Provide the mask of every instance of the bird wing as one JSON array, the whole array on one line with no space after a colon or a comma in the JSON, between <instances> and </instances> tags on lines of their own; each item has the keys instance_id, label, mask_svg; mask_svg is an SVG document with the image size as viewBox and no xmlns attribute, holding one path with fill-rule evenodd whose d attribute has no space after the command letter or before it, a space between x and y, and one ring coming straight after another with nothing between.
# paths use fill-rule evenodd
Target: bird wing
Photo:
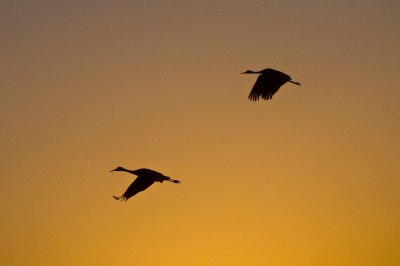
<instances>
[{"instance_id":1,"label":"bird wing","mask_svg":"<svg viewBox=\"0 0 400 266\"><path fill-rule=\"evenodd\" d=\"M257 101L261 95L262 91L261 90L261 84L262 82L260 80L261 75L257 78L256 82L253 87L248 97L251 101Z\"/></svg>"},{"instance_id":2,"label":"bird wing","mask_svg":"<svg viewBox=\"0 0 400 266\"><path fill-rule=\"evenodd\" d=\"M141 176L138 176L133 182L127 189L123 195L122 197L126 200L140 192L146 189L154 183L155 181L152 179Z\"/></svg>"},{"instance_id":3,"label":"bird wing","mask_svg":"<svg viewBox=\"0 0 400 266\"><path fill-rule=\"evenodd\" d=\"M273 86L273 84L267 75L261 74L257 79L248 97L251 101L255 101L259 100L260 96L263 99L268 99L272 98L272 96L279 88L280 87Z\"/></svg>"},{"instance_id":4,"label":"bird wing","mask_svg":"<svg viewBox=\"0 0 400 266\"><path fill-rule=\"evenodd\" d=\"M255 101L259 100L260 97L265 100L271 99L274 94L278 91L281 86L289 80L290 80L290 76L278 71L271 69L267 69L269 70L260 75L257 79L248 97L250 100Z\"/></svg>"}]
</instances>

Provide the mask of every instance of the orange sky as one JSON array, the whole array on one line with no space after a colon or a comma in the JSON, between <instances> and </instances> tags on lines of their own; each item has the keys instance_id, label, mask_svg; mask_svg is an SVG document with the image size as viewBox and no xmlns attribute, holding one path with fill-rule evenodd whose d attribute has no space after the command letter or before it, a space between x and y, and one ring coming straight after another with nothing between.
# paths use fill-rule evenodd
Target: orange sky
<instances>
[{"instance_id":1,"label":"orange sky","mask_svg":"<svg viewBox=\"0 0 400 266\"><path fill-rule=\"evenodd\" d=\"M400 89L400 51L399 18L400 2L396 1L309 1L100 1L0 1L1 58L0 87L1 196L0 265L356 265L398 265L400 249L400 167L398 161L400 154ZM257 76L240 75L245 69L259 70L268 67L276 68L289 74L303 85L285 84L270 102L249 102L247 96ZM158 183L126 202L116 202L111 195L121 195L135 176L108 172L118 166L134 169L148 167L182 181L181 185Z\"/></svg>"}]
</instances>

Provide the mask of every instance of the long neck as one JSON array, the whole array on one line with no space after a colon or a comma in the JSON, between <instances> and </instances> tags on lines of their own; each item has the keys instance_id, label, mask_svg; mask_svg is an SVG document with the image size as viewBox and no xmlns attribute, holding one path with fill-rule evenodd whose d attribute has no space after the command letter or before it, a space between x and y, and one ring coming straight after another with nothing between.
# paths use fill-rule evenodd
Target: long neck
<instances>
[{"instance_id":1,"label":"long neck","mask_svg":"<svg viewBox=\"0 0 400 266\"><path fill-rule=\"evenodd\" d=\"M128 170L128 169L122 167L118 167L116 170L116 171L120 171L127 172L133 174L134 174L132 170Z\"/></svg>"},{"instance_id":2,"label":"long neck","mask_svg":"<svg viewBox=\"0 0 400 266\"><path fill-rule=\"evenodd\" d=\"M247 70L247 71L243 73L250 74L259 74L262 72L258 71Z\"/></svg>"}]
</instances>

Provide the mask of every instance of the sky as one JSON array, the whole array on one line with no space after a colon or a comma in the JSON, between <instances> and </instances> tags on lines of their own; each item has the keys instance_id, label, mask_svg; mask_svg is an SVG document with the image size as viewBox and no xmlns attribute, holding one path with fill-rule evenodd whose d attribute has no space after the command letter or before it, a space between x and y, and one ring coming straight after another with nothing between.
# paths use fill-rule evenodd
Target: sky
<instances>
[{"instance_id":1,"label":"sky","mask_svg":"<svg viewBox=\"0 0 400 266\"><path fill-rule=\"evenodd\" d=\"M140 1L14 1L2 0L0 4L0 162L1 192L0 265L356 265L400 265L400 165L400 104L400 47L400 2L395 0L331 1L235 1ZM259 70L272 67L287 73L302 85L285 84L270 101L250 102L247 97L256 79L256 75L240 75L245 70ZM109 171L118 166L130 169L149 168L181 181L179 185L167 182L157 183L125 202L114 201L112 195L121 195L135 177L126 173Z\"/></svg>"}]
</instances>

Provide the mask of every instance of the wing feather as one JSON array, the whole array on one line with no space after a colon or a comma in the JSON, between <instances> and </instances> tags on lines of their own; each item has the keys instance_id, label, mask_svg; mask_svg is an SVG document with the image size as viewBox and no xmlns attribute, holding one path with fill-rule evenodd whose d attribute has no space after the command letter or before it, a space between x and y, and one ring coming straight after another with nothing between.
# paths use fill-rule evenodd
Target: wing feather
<instances>
[{"instance_id":1,"label":"wing feather","mask_svg":"<svg viewBox=\"0 0 400 266\"><path fill-rule=\"evenodd\" d=\"M153 179L140 176L139 175L127 189L124 194L120 197L114 197L116 198L120 198L123 200L127 200L131 197L142 191L146 189L154 183L156 181Z\"/></svg>"},{"instance_id":2,"label":"wing feather","mask_svg":"<svg viewBox=\"0 0 400 266\"><path fill-rule=\"evenodd\" d=\"M272 97L279 89L279 88L289 80L290 80L290 76L278 71L272 69L268 69L263 71L263 73L257 79L248 97L252 101L257 101L260 97L264 100L268 100L272 98Z\"/></svg>"}]
</instances>

